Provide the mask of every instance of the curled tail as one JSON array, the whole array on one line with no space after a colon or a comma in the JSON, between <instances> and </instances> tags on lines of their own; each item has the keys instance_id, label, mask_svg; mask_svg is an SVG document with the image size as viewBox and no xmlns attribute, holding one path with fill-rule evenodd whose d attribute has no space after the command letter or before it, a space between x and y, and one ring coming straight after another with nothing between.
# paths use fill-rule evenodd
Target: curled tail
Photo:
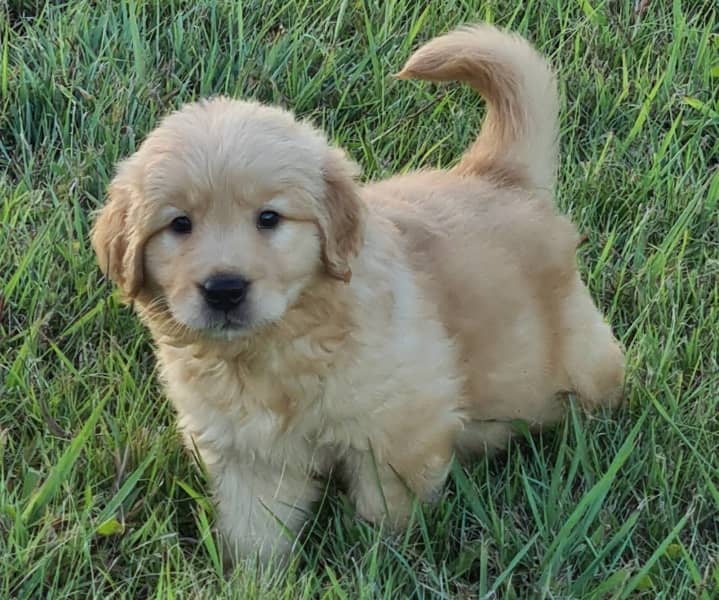
<instances>
[{"instance_id":1,"label":"curled tail","mask_svg":"<svg viewBox=\"0 0 719 600\"><path fill-rule=\"evenodd\" d=\"M465 81L484 97L489 107L478 137L454 169L456 173L468 175L483 175L533 188L554 189L558 147L558 100L556 80L549 64L525 39L488 25L479 25L459 29L430 41L415 52L395 77L403 79L414 78L431 81Z\"/></svg>"}]
</instances>

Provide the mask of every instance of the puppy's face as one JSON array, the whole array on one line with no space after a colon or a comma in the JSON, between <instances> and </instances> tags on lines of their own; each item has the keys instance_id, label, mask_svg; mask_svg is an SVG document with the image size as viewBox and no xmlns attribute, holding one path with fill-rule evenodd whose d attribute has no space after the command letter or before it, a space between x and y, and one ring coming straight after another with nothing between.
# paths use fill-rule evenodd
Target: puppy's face
<instances>
[{"instance_id":1,"label":"puppy's face","mask_svg":"<svg viewBox=\"0 0 719 600\"><path fill-rule=\"evenodd\" d=\"M93 232L93 243L101 266L129 297L135 299L149 318L160 317L195 333L227 337L246 334L259 326L281 320L303 291L321 276L349 280L351 260L362 240L363 208L353 181L354 169L341 152L330 148L322 135L281 110L248 103L220 99L188 106L165 119L130 159L121 164L109 190L109 202L101 212Z\"/></svg>"},{"instance_id":2,"label":"puppy's face","mask_svg":"<svg viewBox=\"0 0 719 600\"><path fill-rule=\"evenodd\" d=\"M174 319L192 329L229 333L243 331L256 325L281 319L287 309L321 269L321 244L315 216L305 194L311 193L295 181L271 186L273 172L261 173L256 170L234 169L229 181L209 186L197 185L196 173L186 173L186 165L175 165L173 156L163 167L176 170L177 189L157 199L159 230L149 238L145 247L145 276L164 299Z\"/></svg>"}]
</instances>

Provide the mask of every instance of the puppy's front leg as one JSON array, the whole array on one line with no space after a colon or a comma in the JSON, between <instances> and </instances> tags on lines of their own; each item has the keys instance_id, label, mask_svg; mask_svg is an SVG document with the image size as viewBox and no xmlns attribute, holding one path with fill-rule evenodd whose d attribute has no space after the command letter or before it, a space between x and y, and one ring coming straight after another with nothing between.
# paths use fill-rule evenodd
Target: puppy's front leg
<instances>
[{"instance_id":1,"label":"puppy's front leg","mask_svg":"<svg viewBox=\"0 0 719 600\"><path fill-rule=\"evenodd\" d=\"M276 466L256 460L252 461L228 461L215 465L211 470L213 475L221 535L232 561L257 556L261 563L281 563L287 560L299 533L311 514L312 504L320 498L321 488L319 482L308 473L294 466Z\"/></svg>"},{"instance_id":2,"label":"puppy's front leg","mask_svg":"<svg viewBox=\"0 0 719 600\"><path fill-rule=\"evenodd\" d=\"M379 456L371 450L361 451L357 450L351 451L345 459L346 473L350 495L360 516L372 522L384 521L390 528L395 529L405 525L411 514L414 495L421 501L431 501L440 491L448 473L452 452L451 444L447 443L441 450L436 447L427 452L409 453L396 452Z\"/></svg>"}]
</instances>

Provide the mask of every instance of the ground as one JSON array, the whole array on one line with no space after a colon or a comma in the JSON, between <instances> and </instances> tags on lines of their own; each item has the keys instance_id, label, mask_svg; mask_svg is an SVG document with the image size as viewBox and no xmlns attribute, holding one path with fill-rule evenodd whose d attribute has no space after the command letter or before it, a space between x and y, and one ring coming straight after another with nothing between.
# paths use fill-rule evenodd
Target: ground
<instances>
[{"instance_id":1,"label":"ground","mask_svg":"<svg viewBox=\"0 0 719 600\"><path fill-rule=\"evenodd\" d=\"M719 74L717 10L713 2L436 0L431 2L338 0L52 2L0 2L0 557L0 597L313 598L714 598L719 597L719 188ZM627 408L589 418L575 412L556 430L517 442L507 453L464 469L458 466L437 506L418 509L407 534L393 539L358 521L341 494L326 499L304 548L301 563L282 576L270 577L245 568L225 579L219 562L206 481L179 441L170 407L158 388L148 336L99 275L88 241L89 216L100 205L116 159L129 155L162 114L188 100L219 93L280 104L321 126L361 164L367 180L410 168L452 164L475 135L484 108L469 89L390 79L417 44L460 23L489 20L527 35L554 60L561 84L562 159L558 203L587 237L579 253L584 277L628 352Z\"/></svg>"}]
</instances>

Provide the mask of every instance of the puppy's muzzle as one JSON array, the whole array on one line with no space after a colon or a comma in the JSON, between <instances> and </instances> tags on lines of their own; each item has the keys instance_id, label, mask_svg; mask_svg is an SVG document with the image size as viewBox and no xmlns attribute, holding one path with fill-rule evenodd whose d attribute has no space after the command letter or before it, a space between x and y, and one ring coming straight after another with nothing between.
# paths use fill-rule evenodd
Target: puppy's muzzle
<instances>
[{"instance_id":1,"label":"puppy's muzzle","mask_svg":"<svg viewBox=\"0 0 719 600\"><path fill-rule=\"evenodd\" d=\"M199 286L202 294L208 306L214 309L229 312L243 303L247 295L250 283L243 278L232 275L222 274L211 277Z\"/></svg>"}]
</instances>

